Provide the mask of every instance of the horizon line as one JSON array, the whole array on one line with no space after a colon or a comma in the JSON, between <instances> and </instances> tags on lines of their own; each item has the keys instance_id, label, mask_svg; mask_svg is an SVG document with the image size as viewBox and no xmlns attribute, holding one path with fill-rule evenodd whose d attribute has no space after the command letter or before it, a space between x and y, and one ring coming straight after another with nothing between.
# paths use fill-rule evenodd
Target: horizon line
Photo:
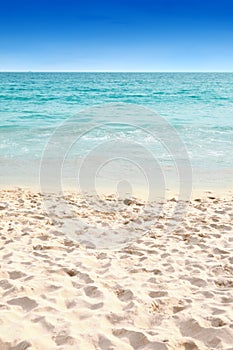
<instances>
[{"instance_id":1,"label":"horizon line","mask_svg":"<svg viewBox=\"0 0 233 350\"><path fill-rule=\"evenodd\" d=\"M67 70L21 70L0 70L0 73L233 73L233 71L190 71L192 70L184 71L169 71L171 70L165 71L124 71L112 70L114 71L108 70L109 71L102 70L93 71L91 70L89 71Z\"/></svg>"}]
</instances>

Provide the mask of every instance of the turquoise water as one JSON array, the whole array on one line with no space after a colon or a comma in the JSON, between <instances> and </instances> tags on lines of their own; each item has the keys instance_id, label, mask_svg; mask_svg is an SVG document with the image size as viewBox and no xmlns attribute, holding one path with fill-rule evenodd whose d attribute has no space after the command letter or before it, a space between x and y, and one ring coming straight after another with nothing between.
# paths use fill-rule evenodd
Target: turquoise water
<instances>
[{"instance_id":1,"label":"turquoise water","mask_svg":"<svg viewBox=\"0 0 233 350\"><path fill-rule=\"evenodd\" d=\"M233 164L233 73L223 73L0 73L0 148L1 182L3 183L11 176L26 178L30 171L24 172L25 164L32 168L31 173L34 177L35 166L42 156L44 148L55 129L68 118L77 115L75 127L82 128L86 121L81 112L85 108L106 103L115 103L119 102L133 104L148 107L169 122L185 145L194 171L205 174L204 178L208 181L211 172L213 176L220 172L218 180L221 181L222 176L226 176L226 181L231 181ZM118 127L115 131L118 135L142 142L150 150L156 150L156 157L169 165L170 158L163 149L156 146L154 140L137 130ZM114 129L109 130L109 135L100 129L87 135L80 140L74 152L69 154L70 159L74 157L82 157L102 140L109 136L113 137ZM153 126L154 120L146 119L147 127ZM90 115L88 122L94 122L95 116ZM200 176L196 176L196 181L202 181ZM111 122L111 115L104 121ZM61 147L66 136L62 136ZM128 123L133 124L132 118Z\"/></svg>"}]
</instances>

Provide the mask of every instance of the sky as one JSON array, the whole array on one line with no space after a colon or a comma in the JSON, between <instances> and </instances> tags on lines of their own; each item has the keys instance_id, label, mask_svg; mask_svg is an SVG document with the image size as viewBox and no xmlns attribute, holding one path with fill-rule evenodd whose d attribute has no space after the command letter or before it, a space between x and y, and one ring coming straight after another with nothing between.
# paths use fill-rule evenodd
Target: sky
<instances>
[{"instance_id":1,"label":"sky","mask_svg":"<svg viewBox=\"0 0 233 350\"><path fill-rule=\"evenodd\" d=\"M229 71L233 72L233 0L112 0L86 1L75 0L21 0L5 0L0 2L0 71L151 71Z\"/></svg>"}]
</instances>

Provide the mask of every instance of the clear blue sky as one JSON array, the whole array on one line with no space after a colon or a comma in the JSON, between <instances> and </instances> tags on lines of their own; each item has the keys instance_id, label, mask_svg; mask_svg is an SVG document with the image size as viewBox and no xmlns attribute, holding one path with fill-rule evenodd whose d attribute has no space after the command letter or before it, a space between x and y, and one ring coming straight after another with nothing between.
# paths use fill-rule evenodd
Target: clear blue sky
<instances>
[{"instance_id":1,"label":"clear blue sky","mask_svg":"<svg viewBox=\"0 0 233 350\"><path fill-rule=\"evenodd\" d=\"M99 0L94 1L64 0L46 0L14 1L8 0L0 3L0 71L152 71L233 71L233 0L134 0Z\"/></svg>"}]
</instances>

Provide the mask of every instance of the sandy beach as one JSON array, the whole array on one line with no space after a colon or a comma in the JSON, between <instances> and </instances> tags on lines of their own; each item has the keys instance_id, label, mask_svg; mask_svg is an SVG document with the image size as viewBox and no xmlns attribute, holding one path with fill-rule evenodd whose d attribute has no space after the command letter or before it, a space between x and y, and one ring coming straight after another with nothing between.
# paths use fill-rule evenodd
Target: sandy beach
<instances>
[{"instance_id":1,"label":"sandy beach","mask_svg":"<svg viewBox=\"0 0 233 350\"><path fill-rule=\"evenodd\" d=\"M192 198L175 229L168 229L172 224L172 208L177 204L175 199L168 200L159 212L150 204L135 200L118 200L112 196L104 199L100 203L76 196L70 193L65 196L72 213L57 212L55 204L53 214L47 212L42 194L18 188L0 191L1 240L0 247L1 266L0 279L0 330L0 350L40 350L71 349L104 350L117 349L194 350L233 349L233 257L232 253L233 243L233 194L229 192L227 196L221 197L208 193ZM71 237L66 220L73 221L76 226L75 236ZM119 234L112 245L113 232ZM61 200L58 196L55 200L58 204Z\"/></svg>"},{"instance_id":2,"label":"sandy beach","mask_svg":"<svg viewBox=\"0 0 233 350\"><path fill-rule=\"evenodd\" d=\"M1 1L0 14L0 350L233 350L233 0L180 0L20 1Z\"/></svg>"}]
</instances>

